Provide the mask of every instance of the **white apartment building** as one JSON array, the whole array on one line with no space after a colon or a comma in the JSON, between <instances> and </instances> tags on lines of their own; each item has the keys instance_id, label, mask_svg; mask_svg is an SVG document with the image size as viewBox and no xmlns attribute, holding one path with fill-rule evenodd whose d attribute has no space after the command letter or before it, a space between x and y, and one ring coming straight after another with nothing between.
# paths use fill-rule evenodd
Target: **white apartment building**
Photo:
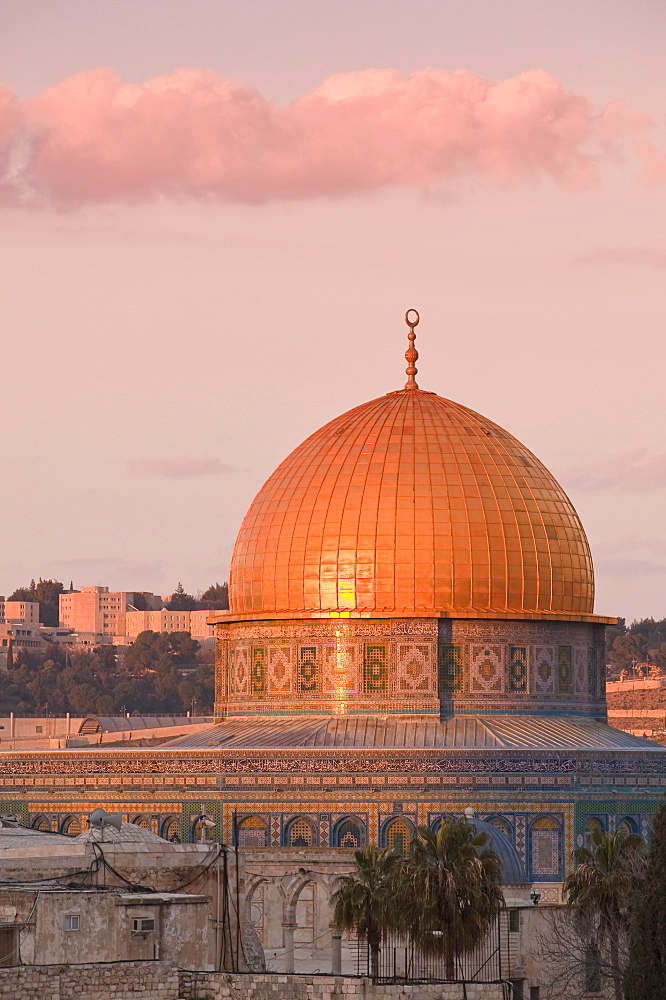
<instances>
[{"instance_id":1,"label":"white apartment building","mask_svg":"<svg viewBox=\"0 0 666 1000\"><path fill-rule=\"evenodd\" d=\"M0 601L0 623L12 623L30 626L37 628L39 625L39 602L17 601L6 601L3 597Z\"/></svg>"},{"instance_id":2,"label":"white apartment building","mask_svg":"<svg viewBox=\"0 0 666 1000\"><path fill-rule=\"evenodd\" d=\"M129 641L133 641L142 632L148 630L156 632L190 632L193 639L201 640L212 637L214 633L214 626L208 625L206 619L213 613L209 610L187 611L172 611L163 609L151 611L128 611L125 616L125 633Z\"/></svg>"},{"instance_id":3,"label":"white apartment building","mask_svg":"<svg viewBox=\"0 0 666 1000\"><path fill-rule=\"evenodd\" d=\"M59 611L60 625L78 632L93 633L120 637L126 634L126 614L133 606L139 594L135 592L111 592L108 587L96 586L83 586L79 591L62 593L59 598ZM161 599L149 593L142 593L141 597L147 601L150 606L161 606Z\"/></svg>"}]
</instances>

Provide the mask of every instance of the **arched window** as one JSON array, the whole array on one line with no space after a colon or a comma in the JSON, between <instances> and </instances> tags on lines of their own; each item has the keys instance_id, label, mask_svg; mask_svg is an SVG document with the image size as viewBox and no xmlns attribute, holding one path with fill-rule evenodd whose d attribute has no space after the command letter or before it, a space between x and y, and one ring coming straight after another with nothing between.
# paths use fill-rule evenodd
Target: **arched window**
<instances>
[{"instance_id":1,"label":"arched window","mask_svg":"<svg viewBox=\"0 0 666 1000\"><path fill-rule=\"evenodd\" d=\"M37 816L33 819L31 823L31 827L36 830L44 832L51 832L51 824L47 818L47 817L42 814Z\"/></svg>"},{"instance_id":2,"label":"arched window","mask_svg":"<svg viewBox=\"0 0 666 1000\"><path fill-rule=\"evenodd\" d=\"M182 829L180 820L174 816L169 816L162 822L160 835L163 839L173 843L181 843L182 839Z\"/></svg>"},{"instance_id":3,"label":"arched window","mask_svg":"<svg viewBox=\"0 0 666 1000\"><path fill-rule=\"evenodd\" d=\"M487 818L487 822L509 839L512 844L514 840L514 833L512 825L508 820L501 816L494 815Z\"/></svg>"},{"instance_id":4,"label":"arched window","mask_svg":"<svg viewBox=\"0 0 666 1000\"><path fill-rule=\"evenodd\" d=\"M553 817L546 816L538 819L533 822L530 829L530 849L531 873L533 878L546 880L550 878L560 878L561 867L560 826Z\"/></svg>"},{"instance_id":5,"label":"arched window","mask_svg":"<svg viewBox=\"0 0 666 1000\"><path fill-rule=\"evenodd\" d=\"M267 845L267 836L268 830L266 822L260 816L250 816L245 818L239 823L238 830L238 840L239 846L255 846L262 847Z\"/></svg>"},{"instance_id":6,"label":"arched window","mask_svg":"<svg viewBox=\"0 0 666 1000\"><path fill-rule=\"evenodd\" d=\"M333 836L333 846L344 848L358 848L362 846L366 843L365 831L360 821L352 818L347 818L340 820L334 829Z\"/></svg>"},{"instance_id":7,"label":"arched window","mask_svg":"<svg viewBox=\"0 0 666 1000\"><path fill-rule=\"evenodd\" d=\"M151 825L150 822L150 818L144 814L140 814L133 818L132 821L133 824L140 827L144 829L150 830Z\"/></svg>"},{"instance_id":8,"label":"arched window","mask_svg":"<svg viewBox=\"0 0 666 1000\"><path fill-rule=\"evenodd\" d=\"M248 910L249 920L256 932L262 945L265 945L264 934L264 915L265 893L265 883L258 883L251 892L248 898Z\"/></svg>"},{"instance_id":9,"label":"arched window","mask_svg":"<svg viewBox=\"0 0 666 1000\"><path fill-rule=\"evenodd\" d=\"M634 819L630 817L625 817L617 824L617 832L623 831L627 836L637 834L637 825Z\"/></svg>"},{"instance_id":10,"label":"arched window","mask_svg":"<svg viewBox=\"0 0 666 1000\"><path fill-rule=\"evenodd\" d=\"M209 842L211 843L215 841L215 823L210 816L203 814L195 818L192 827L192 841L196 843L201 842Z\"/></svg>"},{"instance_id":11,"label":"arched window","mask_svg":"<svg viewBox=\"0 0 666 1000\"><path fill-rule=\"evenodd\" d=\"M294 941L296 945L313 945L315 937L316 886L314 882L308 881L301 886L291 904L294 917Z\"/></svg>"},{"instance_id":12,"label":"arched window","mask_svg":"<svg viewBox=\"0 0 666 1000\"><path fill-rule=\"evenodd\" d=\"M61 824L61 832L71 836L78 836L82 831L82 824L80 818L71 815L66 817Z\"/></svg>"},{"instance_id":13,"label":"arched window","mask_svg":"<svg viewBox=\"0 0 666 1000\"><path fill-rule=\"evenodd\" d=\"M390 824L386 827L384 837L386 846L398 854L403 855L406 853L411 839L412 833L411 829L405 821L400 819L397 819L390 822Z\"/></svg>"},{"instance_id":14,"label":"arched window","mask_svg":"<svg viewBox=\"0 0 666 1000\"><path fill-rule=\"evenodd\" d=\"M592 841L592 836L594 833L603 834L604 830L603 824L599 818L595 816L591 816L587 818L585 826L585 846L589 847Z\"/></svg>"},{"instance_id":15,"label":"arched window","mask_svg":"<svg viewBox=\"0 0 666 1000\"><path fill-rule=\"evenodd\" d=\"M290 821L286 829L285 844L288 846L295 846L299 847L306 846L313 846L315 838L313 828L310 822L303 817L298 817Z\"/></svg>"}]
</instances>

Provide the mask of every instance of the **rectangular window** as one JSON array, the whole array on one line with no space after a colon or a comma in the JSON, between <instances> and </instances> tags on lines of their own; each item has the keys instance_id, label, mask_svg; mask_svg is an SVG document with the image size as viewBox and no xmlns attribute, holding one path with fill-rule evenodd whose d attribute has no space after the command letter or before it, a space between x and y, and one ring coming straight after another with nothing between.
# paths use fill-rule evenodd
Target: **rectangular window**
<instances>
[{"instance_id":1,"label":"rectangular window","mask_svg":"<svg viewBox=\"0 0 666 1000\"><path fill-rule=\"evenodd\" d=\"M462 653L461 646L448 644L439 644L439 692L449 693L462 691L463 687Z\"/></svg>"},{"instance_id":2,"label":"rectangular window","mask_svg":"<svg viewBox=\"0 0 666 1000\"><path fill-rule=\"evenodd\" d=\"M530 1000L540 1000L540 988L539 985L530 987Z\"/></svg>"},{"instance_id":3,"label":"rectangular window","mask_svg":"<svg viewBox=\"0 0 666 1000\"><path fill-rule=\"evenodd\" d=\"M572 650L571 646L558 646L558 692L562 694L570 694L572 691Z\"/></svg>"},{"instance_id":4,"label":"rectangular window","mask_svg":"<svg viewBox=\"0 0 666 1000\"><path fill-rule=\"evenodd\" d=\"M510 908L509 911L509 931L513 933L520 931L520 910L516 908Z\"/></svg>"},{"instance_id":5,"label":"rectangular window","mask_svg":"<svg viewBox=\"0 0 666 1000\"><path fill-rule=\"evenodd\" d=\"M43 727L41 726L36 726L35 728L35 732L38 733L42 733L43 731Z\"/></svg>"},{"instance_id":6,"label":"rectangular window","mask_svg":"<svg viewBox=\"0 0 666 1000\"><path fill-rule=\"evenodd\" d=\"M364 692L369 694L387 692L387 650L385 645L366 645L364 652L364 673L363 677L364 687Z\"/></svg>"},{"instance_id":7,"label":"rectangular window","mask_svg":"<svg viewBox=\"0 0 666 1000\"><path fill-rule=\"evenodd\" d=\"M316 647L301 647L299 651L298 676L298 691L305 693L316 692L318 686L316 652Z\"/></svg>"},{"instance_id":8,"label":"rectangular window","mask_svg":"<svg viewBox=\"0 0 666 1000\"><path fill-rule=\"evenodd\" d=\"M516 979L511 981L512 993L512 1000L524 1000L524 979Z\"/></svg>"},{"instance_id":9,"label":"rectangular window","mask_svg":"<svg viewBox=\"0 0 666 1000\"><path fill-rule=\"evenodd\" d=\"M80 914L73 914L71 915L66 915L64 919L64 931L79 931L80 927Z\"/></svg>"},{"instance_id":10,"label":"rectangular window","mask_svg":"<svg viewBox=\"0 0 666 1000\"><path fill-rule=\"evenodd\" d=\"M526 647L511 646L509 650L510 655L509 664L509 691L519 693L526 693L528 689L527 651Z\"/></svg>"},{"instance_id":11,"label":"rectangular window","mask_svg":"<svg viewBox=\"0 0 666 1000\"><path fill-rule=\"evenodd\" d=\"M263 693L265 690L265 679L266 675L265 664L265 647L252 647L251 672L251 685L252 693Z\"/></svg>"}]
</instances>

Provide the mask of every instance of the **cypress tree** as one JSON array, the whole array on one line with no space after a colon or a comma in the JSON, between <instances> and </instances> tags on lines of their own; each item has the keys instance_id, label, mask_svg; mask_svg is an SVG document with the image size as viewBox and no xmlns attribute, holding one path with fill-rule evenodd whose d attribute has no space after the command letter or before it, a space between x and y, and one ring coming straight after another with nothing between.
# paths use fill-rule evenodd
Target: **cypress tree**
<instances>
[{"instance_id":1,"label":"cypress tree","mask_svg":"<svg viewBox=\"0 0 666 1000\"><path fill-rule=\"evenodd\" d=\"M628 965L625 977L625 1000L666 1000L666 803L655 817L653 837L649 852L643 889L637 893L631 912Z\"/></svg>"}]
</instances>

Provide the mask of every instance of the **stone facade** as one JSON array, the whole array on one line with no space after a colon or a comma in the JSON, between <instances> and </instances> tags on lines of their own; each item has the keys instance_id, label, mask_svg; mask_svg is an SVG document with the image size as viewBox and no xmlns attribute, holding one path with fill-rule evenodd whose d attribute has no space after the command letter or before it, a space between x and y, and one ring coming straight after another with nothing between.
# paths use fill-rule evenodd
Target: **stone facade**
<instances>
[{"instance_id":1,"label":"stone facade","mask_svg":"<svg viewBox=\"0 0 666 1000\"><path fill-rule=\"evenodd\" d=\"M528 712L532 714L575 714L605 719L604 656L604 626L590 622L499 619L411 618L265 620L260 622L230 622L217 624L216 715L321 713L326 714L500 714Z\"/></svg>"},{"instance_id":2,"label":"stone facade","mask_svg":"<svg viewBox=\"0 0 666 1000\"><path fill-rule=\"evenodd\" d=\"M421 1000L503 1000L506 994L501 984L440 984L411 986L405 985L376 985L367 979L351 979L329 976L254 975L245 976L214 974L197 974L180 972L180 996L185 1000L273 1000L286 996L291 1000L331 1000L335 998L348 998L352 1000L398 1000L412 996Z\"/></svg>"},{"instance_id":3,"label":"stone facade","mask_svg":"<svg viewBox=\"0 0 666 1000\"><path fill-rule=\"evenodd\" d=\"M658 748L644 750L458 750L435 748L381 749L272 748L231 750L55 751L45 755L5 753L0 781L0 811L17 815L26 826L48 824L66 832L85 826L91 810L99 806L173 839L233 844L236 836L242 846L354 846L358 843L390 844L397 834L407 838L418 824L433 824L445 814L461 815L467 806L499 825L515 845L529 880L552 882L562 877L572 852L592 820L598 819L606 829L624 823L637 832L649 834L652 814L658 809L666 783L666 755Z\"/></svg>"},{"instance_id":4,"label":"stone facade","mask_svg":"<svg viewBox=\"0 0 666 1000\"><path fill-rule=\"evenodd\" d=\"M178 970L165 962L115 962L109 965L89 964L73 965L24 966L0 970L0 1000L16 1000L19 996L23 1000L176 1000L180 996Z\"/></svg>"}]
</instances>

